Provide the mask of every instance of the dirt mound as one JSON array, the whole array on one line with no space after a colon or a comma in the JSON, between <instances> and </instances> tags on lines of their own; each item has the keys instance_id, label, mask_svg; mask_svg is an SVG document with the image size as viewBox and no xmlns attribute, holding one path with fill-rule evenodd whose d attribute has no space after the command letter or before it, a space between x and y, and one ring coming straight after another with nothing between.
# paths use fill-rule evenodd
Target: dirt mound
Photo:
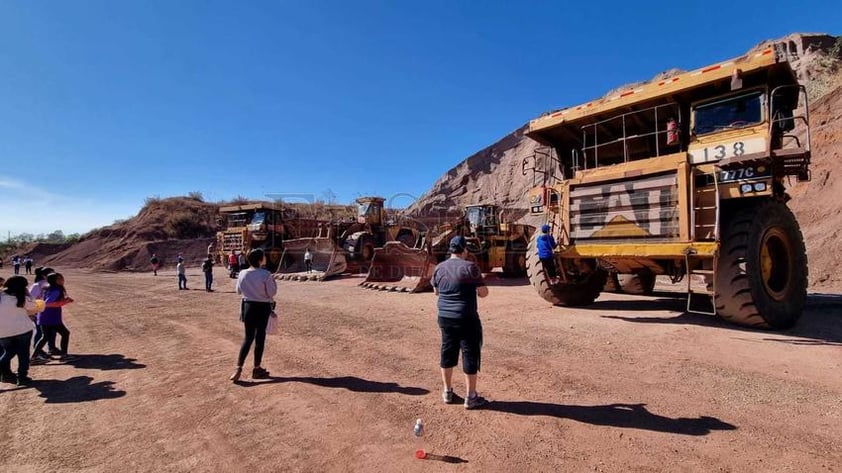
<instances>
[{"instance_id":1,"label":"dirt mound","mask_svg":"<svg viewBox=\"0 0 842 473\"><path fill-rule=\"evenodd\" d=\"M842 86L833 91L814 103L811 110L813 155L811 164L812 180L808 183L799 184L793 191L794 198L790 204L798 219L807 244L809 267L809 282L812 290L842 291L842 219L842 176L837 164L842 160ZM842 71L838 74L842 79Z\"/></svg>"},{"instance_id":2,"label":"dirt mound","mask_svg":"<svg viewBox=\"0 0 842 473\"><path fill-rule=\"evenodd\" d=\"M810 283L812 289L842 290L842 279L835 269L840 259L838 251L828 252L830 248L842 248L838 224L842 224L842 207L836 202L842 202L842 185L832 179L831 174L834 161L839 159L842 134L842 122L839 111L842 106L842 72L839 68L841 37L818 34L795 33L780 39L765 41L748 52L752 53L772 45L780 52L786 54L795 69L800 80L805 83L812 101L811 122L813 133L813 181L795 186L792 190L794 197L792 206L801 224L807 243L810 260ZM523 159L531 156L539 144L524 135L526 125L507 135L497 142L469 157L451 169L435 182L407 211L413 215L433 215L455 211L468 204L479 203L493 203L513 209L513 215L522 222L534 225L538 223L530 219L525 208L527 191L534 186L532 172L522 173ZM655 76L654 81L673 75L681 71L671 69Z\"/></svg>"},{"instance_id":3,"label":"dirt mound","mask_svg":"<svg viewBox=\"0 0 842 473\"><path fill-rule=\"evenodd\" d=\"M188 265L198 265L207 253L207 245L214 241L217 228L218 205L190 198L176 197L172 198L149 200L136 216L125 221L95 230L86 235L77 243L45 259L44 263L52 265L109 270L148 270L150 257L154 252L164 264L175 264L177 254L183 255Z\"/></svg>"}]
</instances>

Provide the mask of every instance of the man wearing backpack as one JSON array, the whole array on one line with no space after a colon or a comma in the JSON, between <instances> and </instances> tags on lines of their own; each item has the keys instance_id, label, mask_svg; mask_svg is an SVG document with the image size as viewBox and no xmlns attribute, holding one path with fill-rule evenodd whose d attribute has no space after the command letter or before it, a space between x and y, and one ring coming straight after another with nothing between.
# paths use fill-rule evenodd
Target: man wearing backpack
<instances>
[{"instance_id":1,"label":"man wearing backpack","mask_svg":"<svg viewBox=\"0 0 842 473\"><path fill-rule=\"evenodd\" d=\"M212 288L213 276L213 267L214 263L212 254L210 252L207 257L203 262L201 268L204 273L205 277L205 284L207 292L213 292Z\"/></svg>"}]
</instances>

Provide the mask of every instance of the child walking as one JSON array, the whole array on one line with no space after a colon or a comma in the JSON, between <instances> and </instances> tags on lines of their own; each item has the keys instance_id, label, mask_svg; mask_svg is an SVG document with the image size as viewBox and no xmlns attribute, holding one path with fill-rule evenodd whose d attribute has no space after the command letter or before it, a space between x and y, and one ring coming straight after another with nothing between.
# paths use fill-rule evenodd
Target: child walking
<instances>
[{"instance_id":1,"label":"child walking","mask_svg":"<svg viewBox=\"0 0 842 473\"><path fill-rule=\"evenodd\" d=\"M62 307L74 301L72 298L68 297L64 285L65 281L63 275L59 273L52 273L47 276L48 286L44 293L45 308L38 316L37 322L42 326L42 334L34 349L32 360L32 364L42 364L49 359L43 350L49 339L61 334L61 340L59 352L61 361L70 361L76 358L68 354L70 332L64 324L62 316Z\"/></svg>"}]
</instances>

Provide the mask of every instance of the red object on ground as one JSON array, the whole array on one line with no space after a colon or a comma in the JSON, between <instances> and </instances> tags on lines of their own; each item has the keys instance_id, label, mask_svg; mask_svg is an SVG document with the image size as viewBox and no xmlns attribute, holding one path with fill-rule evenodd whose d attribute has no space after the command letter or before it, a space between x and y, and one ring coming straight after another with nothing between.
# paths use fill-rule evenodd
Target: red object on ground
<instances>
[{"instance_id":1,"label":"red object on ground","mask_svg":"<svg viewBox=\"0 0 842 473\"><path fill-rule=\"evenodd\" d=\"M418 459L425 459L427 455L427 453L422 449L417 449L415 453L415 457Z\"/></svg>"}]
</instances>

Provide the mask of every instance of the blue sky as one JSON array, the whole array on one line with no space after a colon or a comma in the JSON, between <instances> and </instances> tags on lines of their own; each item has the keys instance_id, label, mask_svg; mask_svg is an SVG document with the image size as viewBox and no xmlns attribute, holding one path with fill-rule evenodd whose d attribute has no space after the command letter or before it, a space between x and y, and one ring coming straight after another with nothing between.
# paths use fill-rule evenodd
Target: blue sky
<instances>
[{"instance_id":1,"label":"blue sky","mask_svg":"<svg viewBox=\"0 0 842 473\"><path fill-rule=\"evenodd\" d=\"M209 200L289 194L325 198L331 192L338 202L349 202L359 195L380 194L405 207L452 166L545 111L590 100L621 84L646 79L668 68L692 69L741 54L759 42L795 32L842 34L842 9L838 0L789 2L641 2L483 1L435 0L420 2L382 1L62 1L0 0L0 198L3 202L0 233L82 232L136 214L147 196L165 197L199 191Z\"/></svg>"}]
</instances>

